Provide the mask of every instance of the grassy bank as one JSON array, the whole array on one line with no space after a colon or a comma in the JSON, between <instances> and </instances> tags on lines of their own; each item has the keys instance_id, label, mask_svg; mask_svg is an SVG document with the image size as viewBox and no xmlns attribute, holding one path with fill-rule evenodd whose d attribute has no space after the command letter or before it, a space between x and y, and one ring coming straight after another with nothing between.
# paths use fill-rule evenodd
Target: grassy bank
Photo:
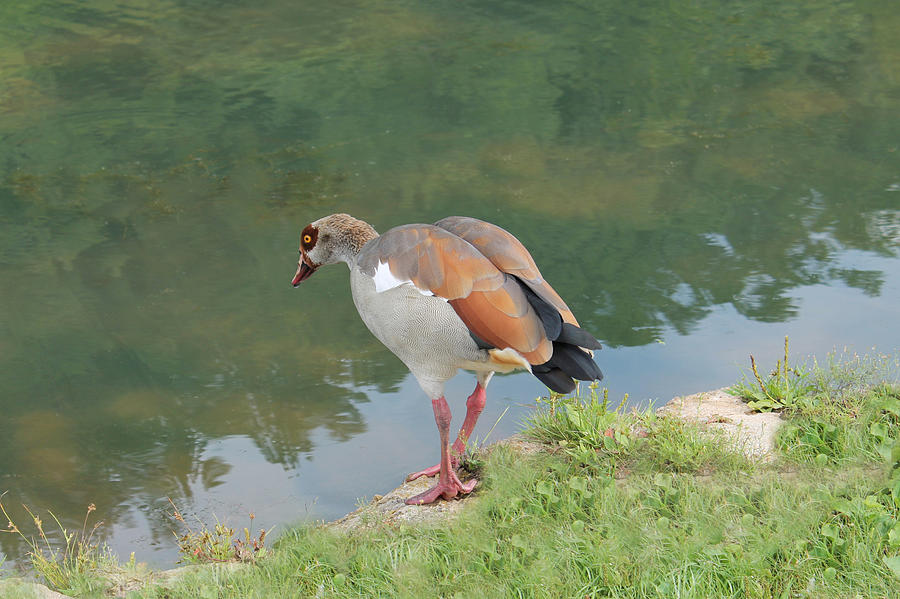
<instances>
[{"instance_id":1,"label":"grassy bank","mask_svg":"<svg viewBox=\"0 0 900 599\"><path fill-rule=\"evenodd\" d=\"M481 499L455 522L433 527L380 527L347 535L311 528L296 530L282 538L273 557L247 572L220 577L210 572L188 579L173 591L147 591L145 597L211 596L226 597L332 596L469 597L894 597L900 595L900 479L877 451L898 438L900 390L881 386L855 399L861 410L851 423L851 437L874 436L872 443L854 443L835 453L833 443L800 453L788 451L789 461L763 467L750 465L724 438L705 435L697 426L650 414L609 414L599 402L573 400L561 402L535 420L529 433L554 444L556 450L526 459L502 448L485 458ZM781 441L785 450L795 447L793 438L829 425L814 412L793 415ZM824 463L820 455L834 456Z\"/></svg>"},{"instance_id":2,"label":"grassy bank","mask_svg":"<svg viewBox=\"0 0 900 599\"><path fill-rule=\"evenodd\" d=\"M873 375L861 364L834 364L805 370L787 366L787 360L766 377L751 376L733 389L751 401L758 390L769 403L758 408L781 410L786 422L777 438L778 456L766 464L749 462L731 439L670 415L612 410L595 388L581 398L550 398L526 427L526 434L546 444L547 451L525 457L502 445L472 461L483 481L471 506L454 520L430 526L377 525L348 533L310 526L284 533L269 556L240 571L203 570L185 576L172 589L151 588L133 592L133 597L507 597L900 597L900 387L872 383ZM779 396L776 384L803 386Z\"/></svg>"}]
</instances>

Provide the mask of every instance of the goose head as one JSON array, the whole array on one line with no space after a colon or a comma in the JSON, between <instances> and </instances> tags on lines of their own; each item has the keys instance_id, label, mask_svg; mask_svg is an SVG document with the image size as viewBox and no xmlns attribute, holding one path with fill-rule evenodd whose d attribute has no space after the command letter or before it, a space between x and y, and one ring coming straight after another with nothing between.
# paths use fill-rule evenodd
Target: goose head
<instances>
[{"instance_id":1,"label":"goose head","mask_svg":"<svg viewBox=\"0 0 900 599\"><path fill-rule=\"evenodd\" d=\"M298 268L291 284L296 287L303 281L309 278L320 266L342 262L352 265L364 245L378 235L374 228L364 221L355 218L347 214L332 214L310 223L301 231L300 240Z\"/></svg>"}]
</instances>

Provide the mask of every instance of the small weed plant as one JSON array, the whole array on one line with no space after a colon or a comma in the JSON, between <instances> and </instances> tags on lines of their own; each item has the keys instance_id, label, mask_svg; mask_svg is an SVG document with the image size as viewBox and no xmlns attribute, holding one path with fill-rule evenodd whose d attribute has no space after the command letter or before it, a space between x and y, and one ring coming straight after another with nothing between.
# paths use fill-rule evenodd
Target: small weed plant
<instances>
[{"instance_id":1,"label":"small weed plant","mask_svg":"<svg viewBox=\"0 0 900 599\"><path fill-rule=\"evenodd\" d=\"M765 379L760 375L754 356L750 354L750 373L744 373L740 382L729 388L729 392L747 402L749 407L756 411L780 411L786 413L806 413L834 409L855 412L861 399L872 388L892 380L896 381L900 364L898 358L883 354L874 356L833 352L828 353L825 364L819 364L818 359L812 358L812 364L792 365L789 361L789 336L784 339L784 355Z\"/></svg>"},{"instance_id":2,"label":"small weed plant","mask_svg":"<svg viewBox=\"0 0 900 599\"><path fill-rule=\"evenodd\" d=\"M765 379L759 375L754 358L751 354L751 371L755 384L748 381L747 375L729 391L747 402L749 407L757 411L780 411L787 422L778 433L777 444L787 459L822 466L852 462L877 460L893 451L898 442L892 432L900 413L900 401L896 396L897 359L886 355L865 356L831 352L823 365L813 358L811 367L796 367L789 364L789 338L785 337L783 360L779 360L774 371Z\"/></svg>"},{"instance_id":3,"label":"small weed plant","mask_svg":"<svg viewBox=\"0 0 900 599\"><path fill-rule=\"evenodd\" d=\"M0 500L0 511L8 521L7 528L1 531L19 536L29 547L28 557L35 572L42 576L50 587L62 591L80 593L96 591L105 587L101 572L117 567L117 560L107 547L94 540L97 529L103 524L99 521L89 527L90 516L97 509L93 503L88 506L81 530L71 531L65 528L53 512L48 512L59 532L60 543L52 542L45 528L42 518L27 505L22 506L31 518L37 537L26 535L14 522Z\"/></svg>"},{"instance_id":4,"label":"small weed plant","mask_svg":"<svg viewBox=\"0 0 900 599\"><path fill-rule=\"evenodd\" d=\"M250 526L243 528L242 535L216 519L216 523L211 529L198 520L199 529L195 529L189 525L171 498L167 498L173 509L172 518L183 525L186 530L182 535L175 534L181 556L180 563L196 564L205 563L240 562L255 562L259 559L266 556L268 551L264 541L271 530L261 529L258 534L251 531L255 514L249 513Z\"/></svg>"},{"instance_id":5,"label":"small weed plant","mask_svg":"<svg viewBox=\"0 0 900 599\"><path fill-rule=\"evenodd\" d=\"M741 381L729 389L731 393L745 400L751 409L762 412L790 409L797 407L799 403L815 391L816 385L806 366L790 366L789 361L789 337L785 336L783 359L778 360L773 371L764 379L760 376L754 356L750 355L751 372L753 376L752 382L745 374Z\"/></svg>"},{"instance_id":6,"label":"small weed plant","mask_svg":"<svg viewBox=\"0 0 900 599\"><path fill-rule=\"evenodd\" d=\"M460 456L459 466L474 476L478 476L485 464L486 454L485 448L490 437L496 427L509 410L508 405L500 415L484 437L480 438L470 437L465 444L465 449L462 456Z\"/></svg>"},{"instance_id":7,"label":"small weed plant","mask_svg":"<svg viewBox=\"0 0 900 599\"><path fill-rule=\"evenodd\" d=\"M713 470L739 471L749 469L750 465L737 449L724 441L716 431L702 431L700 426L671 415L658 415L651 406L644 410L626 411L627 393L615 409L611 409L607 388L599 392L597 383L591 383L587 397L577 393L571 396L554 395L536 400L539 407L547 406L528 419L525 431L528 436L554 446L580 464L594 468L609 476L656 470L675 472L701 472Z\"/></svg>"}]
</instances>

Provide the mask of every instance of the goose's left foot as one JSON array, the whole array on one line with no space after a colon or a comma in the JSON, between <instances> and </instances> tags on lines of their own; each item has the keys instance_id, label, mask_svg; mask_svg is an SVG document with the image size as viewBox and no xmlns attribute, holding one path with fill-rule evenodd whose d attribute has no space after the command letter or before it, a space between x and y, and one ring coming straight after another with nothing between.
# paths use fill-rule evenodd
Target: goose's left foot
<instances>
[{"instance_id":1,"label":"goose's left foot","mask_svg":"<svg viewBox=\"0 0 900 599\"><path fill-rule=\"evenodd\" d=\"M410 505L419 505L432 503L440 498L447 500L451 499L459 495L469 494L474 489L478 482L475 478L464 482L460 481L456 474L451 472L447 480L441 480L433 487L424 492L412 497L408 498L405 502Z\"/></svg>"}]
</instances>

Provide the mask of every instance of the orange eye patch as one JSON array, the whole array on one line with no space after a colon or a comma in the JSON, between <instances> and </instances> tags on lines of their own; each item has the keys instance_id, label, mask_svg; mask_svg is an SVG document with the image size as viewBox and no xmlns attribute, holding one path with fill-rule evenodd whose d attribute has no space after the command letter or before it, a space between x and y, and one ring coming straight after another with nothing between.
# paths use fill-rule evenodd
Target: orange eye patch
<instances>
[{"instance_id":1,"label":"orange eye patch","mask_svg":"<svg viewBox=\"0 0 900 599\"><path fill-rule=\"evenodd\" d=\"M312 237L308 234L305 235L304 234L302 239L304 244L308 244L311 243L312 239Z\"/></svg>"}]
</instances>

